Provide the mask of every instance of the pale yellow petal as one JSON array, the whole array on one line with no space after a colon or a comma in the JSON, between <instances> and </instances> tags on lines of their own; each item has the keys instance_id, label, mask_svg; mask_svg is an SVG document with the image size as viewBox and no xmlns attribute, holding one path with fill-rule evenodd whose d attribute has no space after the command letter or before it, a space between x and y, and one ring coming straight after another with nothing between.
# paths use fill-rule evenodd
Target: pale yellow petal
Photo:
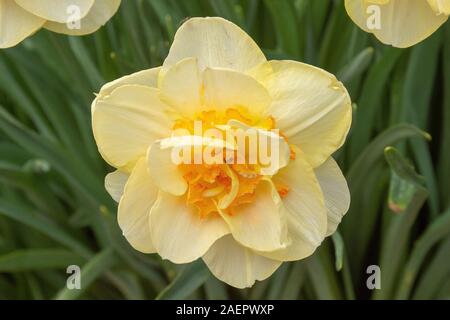
<instances>
[{"instance_id":1,"label":"pale yellow petal","mask_svg":"<svg viewBox=\"0 0 450 320\"><path fill-rule=\"evenodd\" d=\"M450 0L428 0L428 2L437 15L438 14L450 15Z\"/></svg>"},{"instance_id":2,"label":"pale yellow petal","mask_svg":"<svg viewBox=\"0 0 450 320\"><path fill-rule=\"evenodd\" d=\"M45 22L45 20L28 12L18 5L13 1L2 1L0 3L0 49L12 47L16 45L41 28Z\"/></svg>"},{"instance_id":3,"label":"pale yellow petal","mask_svg":"<svg viewBox=\"0 0 450 320\"><path fill-rule=\"evenodd\" d=\"M154 68L141 71L128 75L122 77L106 84L102 87L99 93L99 96L106 96L112 93L112 91L121 86L128 85L139 85L146 86L154 88L157 88L158 75L160 70L160 66L156 68Z\"/></svg>"},{"instance_id":4,"label":"pale yellow petal","mask_svg":"<svg viewBox=\"0 0 450 320\"><path fill-rule=\"evenodd\" d=\"M391 45L395 47L404 48L414 45L424 40L437 30L449 17L443 14L438 14L433 10L428 1L420 0L392 0L384 4L375 4L369 1L357 0L346 0L345 4L347 12L353 21L361 28L367 32L373 33L381 42Z\"/></svg>"},{"instance_id":5,"label":"pale yellow petal","mask_svg":"<svg viewBox=\"0 0 450 320\"><path fill-rule=\"evenodd\" d=\"M264 280L274 273L281 264L281 262L266 258L243 246L236 242L230 234L216 241L213 245L203 257L206 264L215 277L232 286L241 289L251 287L255 282Z\"/></svg>"},{"instance_id":6,"label":"pale yellow petal","mask_svg":"<svg viewBox=\"0 0 450 320\"><path fill-rule=\"evenodd\" d=\"M61 23L49 21L44 25L45 28L54 32L72 35L84 35L92 33L96 31L101 27L106 24L117 11L122 0L95 0L94 4L87 15L81 18L81 20L70 20L69 25L65 22Z\"/></svg>"},{"instance_id":7,"label":"pale yellow petal","mask_svg":"<svg viewBox=\"0 0 450 320\"><path fill-rule=\"evenodd\" d=\"M196 163L196 155L200 155L197 158L197 163L208 163L209 160L203 157L206 153L204 147L208 147L213 151L217 151L217 154L222 153L224 148L233 149L233 145L228 144L222 140L198 136L175 136L168 138L159 140L152 144L147 153L147 159L153 181L161 190L176 196L182 196L186 191L188 186L186 181L183 177L183 173L178 166L182 164L192 164Z\"/></svg>"},{"instance_id":8,"label":"pale yellow petal","mask_svg":"<svg viewBox=\"0 0 450 320\"><path fill-rule=\"evenodd\" d=\"M281 132L271 131L250 126L240 121L234 120L229 120L228 125L233 129L242 131L236 131L237 140L245 141L245 137L249 137L255 135L257 142L252 146L248 147L244 145L245 151L250 157L250 153L255 153L255 159L258 159L258 162L261 167L259 173L262 175L270 176L275 174L282 168L286 167L290 161L291 152L290 147L285 138L279 135ZM239 143L238 141L237 146L239 151ZM238 137L242 134L241 138Z\"/></svg>"},{"instance_id":9,"label":"pale yellow petal","mask_svg":"<svg viewBox=\"0 0 450 320\"><path fill-rule=\"evenodd\" d=\"M288 243L287 230L286 213L281 200L275 188L273 188L272 184L266 181L262 181L258 186L255 192L256 197L252 203L239 205L231 215L222 211L221 215L227 223L234 238L243 245L254 250L263 251L271 251L286 247Z\"/></svg>"},{"instance_id":10,"label":"pale yellow petal","mask_svg":"<svg viewBox=\"0 0 450 320\"><path fill-rule=\"evenodd\" d=\"M205 108L208 110L214 109L223 111L229 108L243 109L248 113L256 117L261 117L263 113L267 110L271 103L271 99L269 93L263 86L250 76L236 71L224 69L216 69L208 68L203 72Z\"/></svg>"},{"instance_id":11,"label":"pale yellow petal","mask_svg":"<svg viewBox=\"0 0 450 320\"><path fill-rule=\"evenodd\" d=\"M151 171L152 178L154 182L162 191L178 196L183 195L187 190L188 186L186 181L183 177L183 174L178 165L172 161L172 155L173 145L167 142L167 140L160 140L152 144L147 154L147 163Z\"/></svg>"},{"instance_id":12,"label":"pale yellow petal","mask_svg":"<svg viewBox=\"0 0 450 320\"><path fill-rule=\"evenodd\" d=\"M283 200L286 211L288 230L288 236L291 242L290 245L283 249L267 253L261 253L270 258L283 261L293 261L305 258L313 253L325 238L327 227L327 215L323 195L313 169L308 163L300 150L296 150L296 159L278 173L273 179L274 184L280 184L289 188L289 192Z\"/></svg>"},{"instance_id":13,"label":"pale yellow petal","mask_svg":"<svg viewBox=\"0 0 450 320\"><path fill-rule=\"evenodd\" d=\"M255 70L254 76L265 85L271 95L273 102L268 112L276 121L277 126L288 139L290 144L298 145L302 150L312 166L317 167L330 157L330 155L343 145L351 124L352 113L351 102L349 95L343 84L336 79L333 75L321 69L305 64L293 61L272 61L267 65L261 66L262 73Z\"/></svg>"},{"instance_id":14,"label":"pale yellow petal","mask_svg":"<svg viewBox=\"0 0 450 320\"><path fill-rule=\"evenodd\" d=\"M217 206L219 210L223 210L229 207L230 205L235 199L238 194L239 190L239 180L237 176L234 172L233 169L232 171L228 165L226 167L225 165L227 175L231 180L231 187L229 192L220 198L220 199L217 204Z\"/></svg>"},{"instance_id":15,"label":"pale yellow petal","mask_svg":"<svg viewBox=\"0 0 450 320\"><path fill-rule=\"evenodd\" d=\"M110 173L106 175L105 180L105 187L108 192L111 196L116 202L119 202L123 194L125 186L128 180L129 176L129 174L125 172L118 170L115 171Z\"/></svg>"},{"instance_id":16,"label":"pale yellow petal","mask_svg":"<svg viewBox=\"0 0 450 320\"><path fill-rule=\"evenodd\" d=\"M94 4L95 0L37 0L14 0L16 3L29 12L46 20L62 23L67 23L69 20L72 14L76 13L82 18L86 16L91 9Z\"/></svg>"},{"instance_id":17,"label":"pale yellow petal","mask_svg":"<svg viewBox=\"0 0 450 320\"><path fill-rule=\"evenodd\" d=\"M257 45L244 31L234 24L224 19L216 17L210 17L208 18L193 18L188 20L178 29L168 55L163 65L164 69L172 66L178 62L186 58L197 58L200 72L208 67L217 68L226 68L244 72L266 61L265 56Z\"/></svg>"},{"instance_id":18,"label":"pale yellow petal","mask_svg":"<svg viewBox=\"0 0 450 320\"><path fill-rule=\"evenodd\" d=\"M171 131L171 122L167 117L165 113L167 106L162 103L159 99L159 93L157 89L136 85L125 85L115 89L112 93L104 97L97 97L94 101L92 107L92 124L95 139L100 152L105 160L113 166L117 168L132 168L136 162L141 157L145 157L148 147L156 140L169 136Z\"/></svg>"},{"instance_id":19,"label":"pale yellow petal","mask_svg":"<svg viewBox=\"0 0 450 320\"><path fill-rule=\"evenodd\" d=\"M323 193L328 216L327 235L328 236L332 235L336 230L343 217L349 209L350 203L350 192L346 180L334 159L330 157L326 162L319 167L315 169L315 173Z\"/></svg>"},{"instance_id":20,"label":"pale yellow petal","mask_svg":"<svg viewBox=\"0 0 450 320\"><path fill-rule=\"evenodd\" d=\"M189 117L193 117L195 113L201 109L202 105L202 81L198 70L197 61L195 58L187 58L175 64L175 65L168 69L166 73L160 77L159 86L161 93L161 99L176 110L180 114Z\"/></svg>"},{"instance_id":21,"label":"pale yellow petal","mask_svg":"<svg viewBox=\"0 0 450 320\"><path fill-rule=\"evenodd\" d=\"M155 251L150 232L149 217L150 211L157 198L158 190L156 186L152 183L146 164L145 159L141 158L137 163L131 174L127 183L126 182L124 193L120 201L118 209L118 223L122 231L124 236L133 247L137 250L146 253L154 253Z\"/></svg>"},{"instance_id":22,"label":"pale yellow petal","mask_svg":"<svg viewBox=\"0 0 450 320\"><path fill-rule=\"evenodd\" d=\"M185 197L177 197L164 192L160 192L157 200L150 213L150 225L153 242L158 253L163 259L167 259L175 263L188 263L193 261L204 255L216 240L229 233L229 231L224 221L217 215L210 215L202 219L196 209L187 206Z\"/></svg>"}]
</instances>

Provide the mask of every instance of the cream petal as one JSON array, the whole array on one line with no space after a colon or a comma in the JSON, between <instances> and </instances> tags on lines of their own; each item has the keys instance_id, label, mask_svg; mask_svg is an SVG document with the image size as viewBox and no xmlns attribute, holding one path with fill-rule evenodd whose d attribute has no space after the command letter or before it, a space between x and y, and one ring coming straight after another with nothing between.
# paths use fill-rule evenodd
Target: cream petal
<instances>
[{"instance_id":1,"label":"cream petal","mask_svg":"<svg viewBox=\"0 0 450 320\"><path fill-rule=\"evenodd\" d=\"M367 1L373 4L386 4L390 1L392 0L365 0L363 1Z\"/></svg>"},{"instance_id":2,"label":"cream petal","mask_svg":"<svg viewBox=\"0 0 450 320\"><path fill-rule=\"evenodd\" d=\"M0 49L12 47L16 45L41 28L45 22L45 20L30 13L19 6L13 1L0 1Z\"/></svg>"},{"instance_id":3,"label":"cream petal","mask_svg":"<svg viewBox=\"0 0 450 320\"><path fill-rule=\"evenodd\" d=\"M149 168L151 168L152 178L154 182L162 191L178 196L183 195L187 190L188 186L186 181L183 177L183 175L177 164L172 161L172 154L173 146L167 144L163 139L152 144L147 154L147 163Z\"/></svg>"},{"instance_id":4,"label":"cream petal","mask_svg":"<svg viewBox=\"0 0 450 320\"><path fill-rule=\"evenodd\" d=\"M187 58L177 63L167 70L165 74L160 76L159 85L161 96L161 100L165 102L176 110L180 114L191 118L195 113L201 109L202 103L202 83L198 69L196 58Z\"/></svg>"},{"instance_id":5,"label":"cream petal","mask_svg":"<svg viewBox=\"0 0 450 320\"><path fill-rule=\"evenodd\" d=\"M236 174L232 171L228 165L226 166L225 166L228 177L230 177L231 181L231 187L229 192L220 198L220 199L217 204L217 206L219 210L223 210L229 207L230 205L235 199L238 194L239 190L239 180Z\"/></svg>"},{"instance_id":6,"label":"cream petal","mask_svg":"<svg viewBox=\"0 0 450 320\"><path fill-rule=\"evenodd\" d=\"M263 251L271 251L286 247L288 243L287 232L286 212L285 211L277 191L273 188L272 184L266 181L262 181L258 186L255 192L256 196L255 200L249 204L243 204L237 207L233 215L221 212L222 217L227 223L234 238L241 244L254 250Z\"/></svg>"},{"instance_id":7,"label":"cream petal","mask_svg":"<svg viewBox=\"0 0 450 320\"><path fill-rule=\"evenodd\" d=\"M273 183L283 185L288 187L289 191L283 201L285 207L288 227L288 234L291 244L284 249L278 250L271 252L261 252L261 254L273 259L284 261L293 261L305 258L313 253L325 238L327 227L327 215L323 195L313 170L305 158L300 150L296 150L296 159L290 163L290 165L280 171L273 179Z\"/></svg>"},{"instance_id":8,"label":"cream petal","mask_svg":"<svg viewBox=\"0 0 450 320\"><path fill-rule=\"evenodd\" d=\"M44 26L45 28L54 32L71 35L84 35L93 33L108 22L117 11L121 3L121 0L96 0L89 13L85 16L81 16L81 20L70 20L69 25L65 21L61 22L48 21Z\"/></svg>"},{"instance_id":9,"label":"cream petal","mask_svg":"<svg viewBox=\"0 0 450 320\"><path fill-rule=\"evenodd\" d=\"M154 88L158 87L157 83L158 81L158 75L161 68L157 67L158 68L154 68L141 71L128 75L122 77L106 84L102 87L98 95L103 97L108 95L112 93L116 88L126 85L137 85L146 86Z\"/></svg>"},{"instance_id":10,"label":"cream petal","mask_svg":"<svg viewBox=\"0 0 450 320\"><path fill-rule=\"evenodd\" d=\"M231 70L206 68L203 74L205 108L208 110L214 109L223 111L229 108L243 109L254 116L259 117L267 110L271 103L271 99L269 94L263 86L250 76L242 73Z\"/></svg>"},{"instance_id":11,"label":"cream petal","mask_svg":"<svg viewBox=\"0 0 450 320\"><path fill-rule=\"evenodd\" d=\"M154 253L155 251L150 232L149 217L150 211L157 198L158 193L158 189L152 182L146 164L145 159L141 158L137 163L130 176L128 181L125 186L124 192L119 204L118 211L118 223L125 237L132 246L137 250L146 253Z\"/></svg>"},{"instance_id":12,"label":"cream petal","mask_svg":"<svg viewBox=\"0 0 450 320\"><path fill-rule=\"evenodd\" d=\"M224 221L217 215L210 215L202 219L196 209L187 206L185 197L177 197L160 191L158 198L151 211L150 216L150 224L152 239L158 253L163 259L167 259L175 263L188 263L193 261L204 255L216 240L229 233L229 231Z\"/></svg>"},{"instance_id":13,"label":"cream petal","mask_svg":"<svg viewBox=\"0 0 450 320\"><path fill-rule=\"evenodd\" d=\"M195 164L195 154L202 156L199 160L204 161L203 155L204 151L203 147L208 147L212 150L218 150L221 152L224 148L235 149L232 145L226 143L225 141L206 137L196 136L173 136L173 137L160 140L152 144L147 153L147 160L154 183L163 191L176 196L182 196L186 191L188 186L179 167L180 164Z\"/></svg>"},{"instance_id":14,"label":"cream petal","mask_svg":"<svg viewBox=\"0 0 450 320\"><path fill-rule=\"evenodd\" d=\"M450 0L428 0L428 2L436 14L441 14L450 15Z\"/></svg>"},{"instance_id":15,"label":"cream petal","mask_svg":"<svg viewBox=\"0 0 450 320\"><path fill-rule=\"evenodd\" d=\"M244 72L267 60L258 46L244 31L234 24L222 18L214 17L208 18L193 18L188 20L178 29L168 55L164 63L163 68L165 70L180 61L186 58L197 58L200 72L208 67L217 68L226 68Z\"/></svg>"},{"instance_id":16,"label":"cream petal","mask_svg":"<svg viewBox=\"0 0 450 320\"><path fill-rule=\"evenodd\" d=\"M118 170L115 171L110 173L106 175L105 180L105 188L111 196L116 202L119 202L123 194L125 186L130 175L128 173Z\"/></svg>"},{"instance_id":17,"label":"cream petal","mask_svg":"<svg viewBox=\"0 0 450 320\"><path fill-rule=\"evenodd\" d=\"M112 93L104 97L99 96L94 101L92 107L92 123L94 135L96 141L100 152L105 160L113 166L117 168L126 168L129 170L133 167L138 158L145 157L147 150L151 143L164 137L170 136L171 130L171 122L167 117L165 113L167 106L162 103L159 99L159 91L153 88L136 85L125 85L115 89Z\"/></svg>"},{"instance_id":18,"label":"cream petal","mask_svg":"<svg viewBox=\"0 0 450 320\"><path fill-rule=\"evenodd\" d=\"M372 33L382 42L396 47L403 48L409 47L422 41L428 37L438 29L449 17L445 15L438 15L431 7L427 1L421 0L392 0L384 4L379 5L379 26L374 25L370 30L368 25L369 17L377 17L368 7L375 4L369 1L357 0L346 0L345 5L347 12L353 21L361 28L367 32Z\"/></svg>"},{"instance_id":19,"label":"cream petal","mask_svg":"<svg viewBox=\"0 0 450 320\"><path fill-rule=\"evenodd\" d=\"M281 262L266 258L243 246L236 242L230 234L217 240L203 257L206 264L215 277L232 286L240 289L250 287L254 284L256 280L261 281L267 278L275 272L281 264Z\"/></svg>"},{"instance_id":20,"label":"cream petal","mask_svg":"<svg viewBox=\"0 0 450 320\"><path fill-rule=\"evenodd\" d=\"M81 18L85 17L94 5L95 0L41 0L37 1L29 0L14 0L16 3L26 10L34 15L38 16L43 19L61 23L67 23L72 15L74 14L74 10Z\"/></svg>"},{"instance_id":21,"label":"cream petal","mask_svg":"<svg viewBox=\"0 0 450 320\"><path fill-rule=\"evenodd\" d=\"M349 209L350 203L350 192L346 180L334 159L330 157L326 162L314 170L324 196L325 204L327 211L328 221L327 232L327 236L332 235L336 230L343 217Z\"/></svg>"},{"instance_id":22,"label":"cream petal","mask_svg":"<svg viewBox=\"0 0 450 320\"><path fill-rule=\"evenodd\" d=\"M279 135L279 132L275 131L270 131L250 126L238 120L231 120L226 124L233 128L242 130L243 137L248 136L255 132L258 138L258 142L254 149L246 147L246 152L250 152L250 149L257 153L257 157L261 166L261 170L259 173L262 175L270 176L275 174L282 168L286 167L290 160L290 147L285 138ZM242 137L240 141L245 141ZM239 149L239 142L237 146Z\"/></svg>"},{"instance_id":23,"label":"cream petal","mask_svg":"<svg viewBox=\"0 0 450 320\"><path fill-rule=\"evenodd\" d=\"M260 67L262 71L254 70L254 76L265 85L271 95L273 102L267 113L276 119L277 126L288 139L290 144L298 145L302 150L312 166L317 167L330 157L344 142L350 127L352 115L351 101L348 93L344 86L331 74L321 69L305 64L293 61L272 61Z\"/></svg>"}]
</instances>

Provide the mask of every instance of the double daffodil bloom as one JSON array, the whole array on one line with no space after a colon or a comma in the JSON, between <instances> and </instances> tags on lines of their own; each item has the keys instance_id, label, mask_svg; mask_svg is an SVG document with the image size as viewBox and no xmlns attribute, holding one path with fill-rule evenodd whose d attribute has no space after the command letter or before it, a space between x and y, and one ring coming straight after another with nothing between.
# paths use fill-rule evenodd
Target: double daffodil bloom
<instances>
[{"instance_id":1,"label":"double daffodil bloom","mask_svg":"<svg viewBox=\"0 0 450 320\"><path fill-rule=\"evenodd\" d=\"M395 47L404 48L412 46L424 40L436 31L442 24L446 22L450 14L450 0L345 0L346 10L353 21L362 29L367 32L372 33L383 43L391 45Z\"/></svg>"},{"instance_id":2,"label":"double daffodil bloom","mask_svg":"<svg viewBox=\"0 0 450 320\"><path fill-rule=\"evenodd\" d=\"M293 61L268 61L254 41L237 26L221 18L193 18L184 23L177 32L172 47L162 67L141 71L106 84L92 103L92 123L95 140L104 159L117 170L107 175L105 185L112 197L119 202L118 221L124 236L135 249L145 253L155 253L175 263L189 263L201 257L217 278L237 288L251 287L255 281L267 278L285 261L294 261L310 256L326 237L333 234L349 206L350 197L345 178L331 155L343 144L350 127L352 114L350 98L344 86L332 75L316 67ZM270 151L279 154L277 165L269 168L260 163L238 163L227 161L221 164L177 164L172 161L173 150L180 147L204 150L209 147L240 153L247 160L250 151L229 140L195 134L194 127L199 124L205 128L214 128L220 132L232 129L253 129L279 147Z\"/></svg>"},{"instance_id":3,"label":"double daffodil bloom","mask_svg":"<svg viewBox=\"0 0 450 320\"><path fill-rule=\"evenodd\" d=\"M0 48L4 48L13 47L36 32L42 27L55 32L73 35L83 35L95 32L111 18L120 6L121 0L0 0Z\"/></svg>"}]
</instances>

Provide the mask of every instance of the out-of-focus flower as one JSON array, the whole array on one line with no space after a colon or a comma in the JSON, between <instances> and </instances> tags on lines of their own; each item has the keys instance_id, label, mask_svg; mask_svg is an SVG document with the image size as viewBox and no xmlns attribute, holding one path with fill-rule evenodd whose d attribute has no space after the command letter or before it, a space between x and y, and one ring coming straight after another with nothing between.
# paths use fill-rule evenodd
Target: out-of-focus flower
<instances>
[{"instance_id":1,"label":"out-of-focus flower","mask_svg":"<svg viewBox=\"0 0 450 320\"><path fill-rule=\"evenodd\" d=\"M92 104L92 125L96 142L103 158L117 170L106 177L106 188L114 199L119 202L118 221L125 237L134 248L144 253L155 253L175 263L189 263L201 257L215 276L230 285L240 288L252 286L255 281L267 278L285 261L299 260L311 255L326 237L334 233L349 205L350 197L346 182L338 166L331 156L344 142L351 123L351 101L345 88L334 76L316 67L293 61L268 61L254 41L237 26L221 18L193 18L184 23L177 32L168 56L162 67L146 70L127 76L105 85ZM261 151L267 151L271 161L263 161ZM180 156L186 161L175 161ZM207 162L211 156L216 162Z\"/></svg>"},{"instance_id":2,"label":"out-of-focus flower","mask_svg":"<svg viewBox=\"0 0 450 320\"><path fill-rule=\"evenodd\" d=\"M373 34L382 42L396 47L403 48L412 46L424 40L436 31L442 24L446 22L450 13L450 0L345 0L346 10L353 21L362 29Z\"/></svg>"},{"instance_id":3,"label":"out-of-focus flower","mask_svg":"<svg viewBox=\"0 0 450 320\"><path fill-rule=\"evenodd\" d=\"M116 12L122 0L11 0L0 0L0 48L6 48L15 46L26 38L32 35L42 27L55 32L73 35L83 35L95 32L111 18Z\"/></svg>"}]
</instances>

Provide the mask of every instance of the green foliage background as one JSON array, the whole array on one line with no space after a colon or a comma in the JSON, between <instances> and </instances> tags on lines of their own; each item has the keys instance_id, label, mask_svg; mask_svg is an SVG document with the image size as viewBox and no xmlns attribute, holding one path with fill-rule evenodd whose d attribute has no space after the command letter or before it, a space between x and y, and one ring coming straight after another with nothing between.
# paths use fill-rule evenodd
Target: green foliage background
<instances>
[{"instance_id":1,"label":"green foliage background","mask_svg":"<svg viewBox=\"0 0 450 320\"><path fill-rule=\"evenodd\" d=\"M262 299L450 299L450 22L423 43L406 50L395 49L381 44L371 36L359 30L347 16L341 0L124 0L118 14L100 31L88 37L69 37L41 31L15 48L0 52L0 299L175 299L179 298ZM354 121L346 145L335 155L347 177L352 195L351 208L335 236L327 240L313 256L302 261L284 264L273 276L250 289L238 290L228 287L212 277L202 262L180 267L164 261L155 255L143 255L133 250L122 237L116 222L116 205L104 190L103 181L105 174L111 171L99 156L91 133L90 104L103 83L133 72L160 65L165 57L177 27L189 16L222 16L236 23L248 32L272 59L293 59L321 67L337 75L347 86L354 102ZM82 290L66 290L66 267L71 264L82 265ZM369 291L366 286L366 268L373 264L380 265L382 290Z\"/></svg>"}]
</instances>

